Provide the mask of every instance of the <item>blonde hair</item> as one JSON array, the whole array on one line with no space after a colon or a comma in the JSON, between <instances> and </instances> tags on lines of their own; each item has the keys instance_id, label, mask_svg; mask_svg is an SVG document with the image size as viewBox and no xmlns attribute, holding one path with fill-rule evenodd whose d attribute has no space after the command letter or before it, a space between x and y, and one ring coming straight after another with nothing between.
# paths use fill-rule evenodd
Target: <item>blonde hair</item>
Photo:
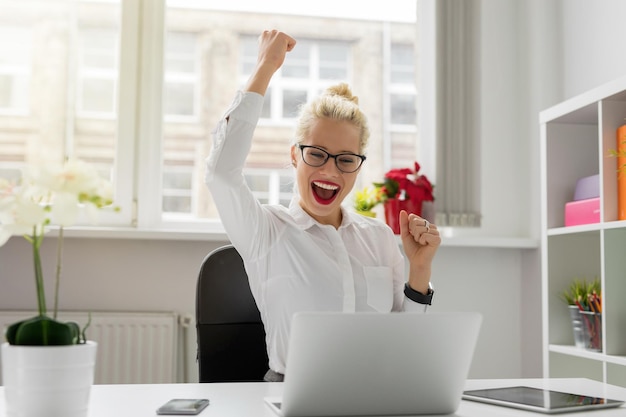
<instances>
[{"instance_id":1,"label":"blonde hair","mask_svg":"<svg viewBox=\"0 0 626 417\"><path fill-rule=\"evenodd\" d=\"M359 129L359 153L363 153L367 146L370 134L367 119L365 115L361 110L358 104L358 97L353 95L347 83L341 83L336 85L329 87L319 96L301 107L295 133L295 139L296 143L302 143L312 124L317 119L324 118L349 122Z\"/></svg>"}]
</instances>

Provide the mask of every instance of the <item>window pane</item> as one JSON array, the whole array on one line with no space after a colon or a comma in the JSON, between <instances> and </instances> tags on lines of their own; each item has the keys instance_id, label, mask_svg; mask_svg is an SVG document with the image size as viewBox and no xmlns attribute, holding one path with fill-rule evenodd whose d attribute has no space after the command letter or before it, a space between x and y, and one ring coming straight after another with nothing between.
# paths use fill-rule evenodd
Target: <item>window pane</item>
<instances>
[{"instance_id":1,"label":"window pane","mask_svg":"<svg viewBox=\"0 0 626 417\"><path fill-rule=\"evenodd\" d=\"M263 203L276 204L280 204L288 206L292 196L294 179L291 170L246 169L245 178L248 185L257 199Z\"/></svg>"},{"instance_id":2,"label":"window pane","mask_svg":"<svg viewBox=\"0 0 626 417\"><path fill-rule=\"evenodd\" d=\"M391 70L390 79L392 83L404 83L415 84L415 79L414 50L413 45L392 44L391 51Z\"/></svg>"},{"instance_id":3,"label":"window pane","mask_svg":"<svg viewBox=\"0 0 626 417\"><path fill-rule=\"evenodd\" d=\"M15 0L3 2L3 11L11 14L11 27L3 23L0 31L0 172L17 172L26 163L54 160L61 161L68 156L79 158L93 164L103 176L112 179L115 167L117 121L116 102L119 66L120 6L119 1L95 2L68 0ZM10 114L20 113L21 117L16 118Z\"/></svg>"},{"instance_id":4,"label":"window pane","mask_svg":"<svg viewBox=\"0 0 626 417\"><path fill-rule=\"evenodd\" d=\"M196 50L197 46L195 33L185 32L167 32L166 37L166 45L164 55L164 75L163 108L165 116L175 116L192 117L196 115L196 98L198 94L197 90L199 86L198 79L198 60Z\"/></svg>"},{"instance_id":5,"label":"window pane","mask_svg":"<svg viewBox=\"0 0 626 417\"><path fill-rule=\"evenodd\" d=\"M194 85L186 83L166 82L164 89L164 112L168 115L186 115L190 116L194 114L194 93L195 95Z\"/></svg>"},{"instance_id":6,"label":"window pane","mask_svg":"<svg viewBox=\"0 0 626 417\"><path fill-rule=\"evenodd\" d=\"M12 102L11 98L13 94L13 77L4 74L0 74L0 108L7 108L11 107Z\"/></svg>"},{"instance_id":7,"label":"window pane","mask_svg":"<svg viewBox=\"0 0 626 417\"><path fill-rule=\"evenodd\" d=\"M99 113L104 113L109 114L113 112L115 104L114 101L115 81L108 79L87 78L83 80L81 87L80 104L81 110Z\"/></svg>"},{"instance_id":8,"label":"window pane","mask_svg":"<svg viewBox=\"0 0 626 417\"><path fill-rule=\"evenodd\" d=\"M193 177L192 168L187 166L167 166L164 168L163 181L163 206L162 208L164 212L173 213L192 214L192 190Z\"/></svg>"},{"instance_id":9,"label":"window pane","mask_svg":"<svg viewBox=\"0 0 626 417\"><path fill-rule=\"evenodd\" d=\"M170 171L169 173L167 169L163 177L163 187L166 189L187 189L191 188L191 182L192 184L191 176L191 172L182 172Z\"/></svg>"},{"instance_id":10,"label":"window pane","mask_svg":"<svg viewBox=\"0 0 626 417\"><path fill-rule=\"evenodd\" d=\"M115 105L117 78L118 32L114 29L80 27L78 35L78 54L79 58L78 75L79 86L78 91L77 112L93 117L111 117L115 110Z\"/></svg>"},{"instance_id":11,"label":"window pane","mask_svg":"<svg viewBox=\"0 0 626 417\"><path fill-rule=\"evenodd\" d=\"M16 26L0 28L0 113L11 114L23 114L28 112L30 91L30 77L32 42L31 31L27 28Z\"/></svg>"},{"instance_id":12,"label":"window pane","mask_svg":"<svg viewBox=\"0 0 626 417\"><path fill-rule=\"evenodd\" d=\"M280 185L280 189L281 193L283 193L288 194L293 192L295 184L295 179L291 176L284 176L282 177L281 178Z\"/></svg>"},{"instance_id":13,"label":"window pane","mask_svg":"<svg viewBox=\"0 0 626 417\"><path fill-rule=\"evenodd\" d=\"M172 213L191 213L191 197L179 196L163 195L163 206L162 208L163 212Z\"/></svg>"},{"instance_id":14,"label":"window pane","mask_svg":"<svg viewBox=\"0 0 626 417\"><path fill-rule=\"evenodd\" d=\"M309 64L310 44L304 40L303 42L299 43L297 48L294 48L289 54L289 59L286 59L281 69L283 77L290 78L309 78Z\"/></svg>"},{"instance_id":15,"label":"window pane","mask_svg":"<svg viewBox=\"0 0 626 417\"><path fill-rule=\"evenodd\" d=\"M258 47L258 43L257 38L250 36L241 36L240 63L240 73L248 75L251 74L257 61Z\"/></svg>"},{"instance_id":16,"label":"window pane","mask_svg":"<svg viewBox=\"0 0 626 417\"><path fill-rule=\"evenodd\" d=\"M320 79L339 80L344 80L348 78L349 47L348 45L340 43L321 43L319 47L320 64L319 73Z\"/></svg>"},{"instance_id":17,"label":"window pane","mask_svg":"<svg viewBox=\"0 0 626 417\"><path fill-rule=\"evenodd\" d=\"M199 120L200 89L202 88L198 33L191 24L166 24L164 59L163 107L164 122L162 148L163 185L162 196L163 200L162 209L163 214L174 213L189 216L205 216L200 207L200 201L197 197L197 185L193 181L200 175L201 145L208 135Z\"/></svg>"},{"instance_id":18,"label":"window pane","mask_svg":"<svg viewBox=\"0 0 626 417\"><path fill-rule=\"evenodd\" d=\"M401 168L412 167L415 160L416 151L415 132L409 132L404 133L400 132L393 132L391 135L392 161L392 168Z\"/></svg>"},{"instance_id":19,"label":"window pane","mask_svg":"<svg viewBox=\"0 0 626 417\"><path fill-rule=\"evenodd\" d=\"M269 179L268 175L264 175L250 172L245 175L246 181L251 188L256 191L266 193L269 191Z\"/></svg>"},{"instance_id":20,"label":"window pane","mask_svg":"<svg viewBox=\"0 0 626 417\"><path fill-rule=\"evenodd\" d=\"M303 104L307 102L307 92L300 90L287 90L283 92L283 117L292 118L297 116L298 112L298 107Z\"/></svg>"},{"instance_id":21,"label":"window pane","mask_svg":"<svg viewBox=\"0 0 626 417\"><path fill-rule=\"evenodd\" d=\"M194 74L196 71L195 46L195 34L182 32L169 32L166 38L165 69L167 73L173 73Z\"/></svg>"},{"instance_id":22,"label":"window pane","mask_svg":"<svg viewBox=\"0 0 626 417\"><path fill-rule=\"evenodd\" d=\"M405 95L393 94L390 96L391 102L391 120L393 124L405 124L414 125L416 122L416 108L415 97L412 95Z\"/></svg>"},{"instance_id":23,"label":"window pane","mask_svg":"<svg viewBox=\"0 0 626 417\"><path fill-rule=\"evenodd\" d=\"M83 69L90 68L102 70L116 70L116 50L115 46L118 41L116 32L112 30L89 28L82 28L78 38L81 50L82 66Z\"/></svg>"}]
</instances>

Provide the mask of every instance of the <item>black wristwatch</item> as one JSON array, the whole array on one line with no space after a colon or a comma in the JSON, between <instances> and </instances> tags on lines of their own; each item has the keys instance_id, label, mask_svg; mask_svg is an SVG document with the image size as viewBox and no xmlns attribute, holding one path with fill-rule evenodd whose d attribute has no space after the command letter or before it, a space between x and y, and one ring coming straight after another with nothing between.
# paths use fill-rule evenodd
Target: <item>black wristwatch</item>
<instances>
[{"instance_id":1,"label":"black wristwatch","mask_svg":"<svg viewBox=\"0 0 626 417\"><path fill-rule=\"evenodd\" d=\"M408 283L405 283L404 294L411 300L420 304L424 304L431 305L434 292L429 282L429 288L426 294L421 294L423 293L417 291L410 287Z\"/></svg>"}]
</instances>

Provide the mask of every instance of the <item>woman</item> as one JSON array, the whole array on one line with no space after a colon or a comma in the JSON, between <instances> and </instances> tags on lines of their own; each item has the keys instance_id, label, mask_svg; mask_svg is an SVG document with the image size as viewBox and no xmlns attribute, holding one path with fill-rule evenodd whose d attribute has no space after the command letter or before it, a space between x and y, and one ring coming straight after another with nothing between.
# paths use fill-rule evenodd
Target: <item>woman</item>
<instances>
[{"instance_id":1,"label":"woman","mask_svg":"<svg viewBox=\"0 0 626 417\"><path fill-rule=\"evenodd\" d=\"M433 295L429 287L432 260L442 240L436 226L415 214L400 213L401 235L404 251L410 265L407 282L404 259L391 229L382 222L347 211L341 205L354 186L358 172L366 158L363 154L369 135L367 122L348 86L343 84L330 88L318 98L302 108L297 126L295 142L291 147L291 159L296 172L298 194L288 207L259 204L244 181L243 168L262 107L264 95L274 73L281 67L288 52L295 47L296 41L285 33L274 30L263 32L259 39L259 51L257 64L244 90L238 92L232 105L214 131L213 148L207 162L206 183L212 194L229 238L244 260L251 287L265 326L270 369L265 380L281 381L285 370L291 316L298 311L376 311L383 312L424 309Z\"/></svg>"}]
</instances>

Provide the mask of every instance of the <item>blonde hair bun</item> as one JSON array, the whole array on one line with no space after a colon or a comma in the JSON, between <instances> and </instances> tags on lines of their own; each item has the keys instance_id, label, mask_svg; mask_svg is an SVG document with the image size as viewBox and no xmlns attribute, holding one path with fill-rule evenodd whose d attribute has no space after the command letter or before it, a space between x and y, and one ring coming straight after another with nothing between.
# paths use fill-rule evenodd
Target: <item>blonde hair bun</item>
<instances>
[{"instance_id":1,"label":"blonde hair bun","mask_svg":"<svg viewBox=\"0 0 626 417\"><path fill-rule=\"evenodd\" d=\"M359 101L357 96L354 96L348 84L346 83L339 83L341 84L334 85L327 88L325 94L332 96L339 96L358 105Z\"/></svg>"}]
</instances>

